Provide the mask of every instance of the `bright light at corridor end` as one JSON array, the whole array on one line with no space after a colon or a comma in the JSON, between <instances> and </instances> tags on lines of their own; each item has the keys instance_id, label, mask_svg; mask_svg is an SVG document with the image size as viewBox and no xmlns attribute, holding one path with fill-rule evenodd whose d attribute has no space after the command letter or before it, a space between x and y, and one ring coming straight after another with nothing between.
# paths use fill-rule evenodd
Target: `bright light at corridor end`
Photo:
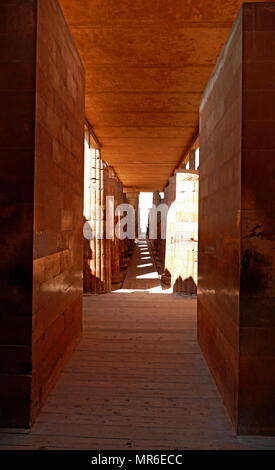
<instances>
[{"instance_id":1,"label":"bright light at corridor end","mask_svg":"<svg viewBox=\"0 0 275 470\"><path fill-rule=\"evenodd\" d=\"M107 196L105 201L106 213L106 224L101 223L104 217L104 213L103 204L95 204L94 209L95 218L88 220L84 223L83 232L84 237L88 240L97 239L107 239L114 240L115 237L121 240L130 239L136 239L136 221L138 221L138 233L143 234L147 233L147 227L149 227L148 234L150 239L158 239L158 226L159 216L161 219L161 238L166 239L166 223L169 207L165 202L157 206L152 203L152 193L141 193L150 195L142 198L139 208L139 215L131 204L126 203L120 204L115 207L115 201L114 196ZM144 250L144 255L148 253Z\"/></svg>"},{"instance_id":2,"label":"bright light at corridor end","mask_svg":"<svg viewBox=\"0 0 275 470\"><path fill-rule=\"evenodd\" d=\"M153 193L151 192L141 192L139 196L140 217L139 219L140 221L140 233L146 233L148 223L149 211L152 207L153 197Z\"/></svg>"}]
</instances>

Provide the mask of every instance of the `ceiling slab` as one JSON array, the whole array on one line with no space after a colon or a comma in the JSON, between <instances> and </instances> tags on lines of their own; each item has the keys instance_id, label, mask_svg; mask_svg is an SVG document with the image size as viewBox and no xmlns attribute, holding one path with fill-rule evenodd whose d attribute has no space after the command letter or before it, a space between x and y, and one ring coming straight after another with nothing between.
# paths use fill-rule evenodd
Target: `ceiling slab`
<instances>
[{"instance_id":1,"label":"ceiling slab","mask_svg":"<svg viewBox=\"0 0 275 470\"><path fill-rule=\"evenodd\" d=\"M90 117L94 119L89 120L92 126L96 126L104 122L107 125L112 125L115 123L120 126L125 126L130 125L135 126L152 126L161 127L167 125L171 127L177 126L192 127L196 126L197 122L197 113L157 113L149 112L140 113L128 112L128 113L118 110L114 112L106 110L107 111L99 111L90 116L89 110L93 111L88 104L86 110L88 118Z\"/></svg>"},{"instance_id":2,"label":"ceiling slab","mask_svg":"<svg viewBox=\"0 0 275 470\"><path fill-rule=\"evenodd\" d=\"M189 128L183 127L184 126L163 127L149 126L145 127L141 126L138 127L134 126L129 127L129 126L97 126L93 129L103 138L108 138L112 137L123 138L141 138L145 139L149 138L154 138L163 139L168 138L183 139L189 138Z\"/></svg>"},{"instance_id":3,"label":"ceiling slab","mask_svg":"<svg viewBox=\"0 0 275 470\"><path fill-rule=\"evenodd\" d=\"M213 69L213 65L182 65L178 67L174 64L167 67L165 65L155 66L145 66L142 64L139 66L131 66L123 67L123 74L120 65L94 65L86 68L86 80L87 94L98 92L103 94L110 92L140 93L151 92L149 93L172 92L194 92L194 81L196 84L196 88L195 92L202 93L205 86L205 75L209 75Z\"/></svg>"},{"instance_id":4,"label":"ceiling slab","mask_svg":"<svg viewBox=\"0 0 275 470\"><path fill-rule=\"evenodd\" d=\"M131 65L135 66L140 63L147 66L154 65L163 65L167 66L172 65L196 64L196 63L205 65L214 63L220 51L220 44L224 42L226 38L228 30L227 28L214 29L214 28L192 28L177 26L172 32L170 24L160 25L149 25L145 28L140 28L140 24L136 26L114 25L108 28L104 27L100 27L100 34L98 34L99 28L95 27L89 28L80 28L72 27L71 29L77 43L82 44L82 52L85 58L86 63L112 65L118 64L122 67Z\"/></svg>"},{"instance_id":5,"label":"ceiling slab","mask_svg":"<svg viewBox=\"0 0 275 470\"><path fill-rule=\"evenodd\" d=\"M89 106L96 112L107 111L115 111L119 109L123 113L148 113L152 112L165 113L177 113L183 110L187 113L192 113L197 111L197 103L200 98L200 93L188 93L184 92L164 93L161 94L152 92L143 93L139 92L135 93L120 92L100 93L93 92L91 93L87 93L87 101L89 102Z\"/></svg>"},{"instance_id":6,"label":"ceiling slab","mask_svg":"<svg viewBox=\"0 0 275 470\"><path fill-rule=\"evenodd\" d=\"M149 23L183 23L194 24L198 23L221 24L225 24L229 27L241 2L233 0L195 0L133 0L61 0L66 13L71 14L70 18L72 26L93 26L127 22L132 24Z\"/></svg>"},{"instance_id":7,"label":"ceiling slab","mask_svg":"<svg viewBox=\"0 0 275 470\"><path fill-rule=\"evenodd\" d=\"M153 190L162 190L171 174L192 144L198 133L199 105L202 93L242 2L237 0L65 0L59 0L86 69L86 116L102 146L102 157L113 167L125 186Z\"/></svg>"}]
</instances>

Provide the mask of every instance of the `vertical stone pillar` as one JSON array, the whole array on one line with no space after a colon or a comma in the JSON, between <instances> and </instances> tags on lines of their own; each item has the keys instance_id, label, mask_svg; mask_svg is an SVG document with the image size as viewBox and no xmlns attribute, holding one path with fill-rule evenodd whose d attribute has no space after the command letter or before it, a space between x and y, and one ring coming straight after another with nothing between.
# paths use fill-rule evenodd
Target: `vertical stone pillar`
<instances>
[{"instance_id":1,"label":"vertical stone pillar","mask_svg":"<svg viewBox=\"0 0 275 470\"><path fill-rule=\"evenodd\" d=\"M91 280L88 291L92 293L103 293L110 290L110 240L106 238L106 197L110 195L109 176L109 170L107 165L101 158L99 149L91 149L92 157L91 182L90 192L91 194L91 226L93 237L90 243L91 258L90 262Z\"/></svg>"},{"instance_id":2,"label":"vertical stone pillar","mask_svg":"<svg viewBox=\"0 0 275 470\"><path fill-rule=\"evenodd\" d=\"M100 155L98 150L96 150L96 208L96 219L95 223L96 251L96 292L100 294L101 288L101 232L100 234L101 228L101 162Z\"/></svg>"},{"instance_id":3,"label":"vertical stone pillar","mask_svg":"<svg viewBox=\"0 0 275 470\"><path fill-rule=\"evenodd\" d=\"M90 242L91 256L91 260L90 264L91 268L91 293L96 293L96 287L97 289L96 282L96 149L92 148L91 151L92 157L91 180L91 223L92 239Z\"/></svg>"},{"instance_id":4,"label":"vertical stone pillar","mask_svg":"<svg viewBox=\"0 0 275 470\"><path fill-rule=\"evenodd\" d=\"M275 434L275 359L274 355L275 333L274 308L275 298L274 257L274 159L275 137L274 84L274 48L265 46L275 42L275 5L271 3L246 3L242 7L204 94L201 106L200 127L200 187L199 254L198 331L200 344L220 390L237 432L241 434Z\"/></svg>"},{"instance_id":5,"label":"vertical stone pillar","mask_svg":"<svg viewBox=\"0 0 275 470\"><path fill-rule=\"evenodd\" d=\"M111 278L111 244L112 242L109 237L109 233L107 233L107 225L109 222L107 219L107 213L106 198L111 195L110 189L109 170L107 166L104 169L104 192L105 202L104 206L105 210L104 214L105 230L105 251L106 279L106 290L107 292L111 291L111 283L112 285Z\"/></svg>"},{"instance_id":6,"label":"vertical stone pillar","mask_svg":"<svg viewBox=\"0 0 275 470\"><path fill-rule=\"evenodd\" d=\"M124 241L121 236L121 228L119 231L119 251L120 261L119 260L120 268L121 271L124 266ZM119 180L118 185L118 205L119 207L122 203L123 205L123 186L121 182ZM123 218L123 213L119 212L119 224Z\"/></svg>"},{"instance_id":7,"label":"vertical stone pillar","mask_svg":"<svg viewBox=\"0 0 275 470\"><path fill-rule=\"evenodd\" d=\"M157 222L156 233L156 238L151 240L151 244L152 244L154 250L155 256L157 259L160 255L161 247L161 215L158 211L157 215L157 219L156 224ZM158 207L160 203L161 198L159 192L154 192L153 194L153 198L152 202L154 206ZM149 230L149 234L150 236L150 232Z\"/></svg>"},{"instance_id":8,"label":"vertical stone pillar","mask_svg":"<svg viewBox=\"0 0 275 470\"><path fill-rule=\"evenodd\" d=\"M96 205L95 190L95 158L96 152L94 148L86 148L85 152L89 153L89 158L85 157L89 162L90 169L85 168L85 170L89 172L89 181L86 181L85 198L86 203L85 208L85 220L87 220L90 226L90 230L86 229L85 234L89 238L84 238L84 261L83 284L84 290L85 292L94 293L96 292L96 285L95 281L96 277L95 266L95 254L96 250L95 241L95 217L96 219L95 210Z\"/></svg>"},{"instance_id":9,"label":"vertical stone pillar","mask_svg":"<svg viewBox=\"0 0 275 470\"><path fill-rule=\"evenodd\" d=\"M168 197L170 204L167 220L167 233L165 259L165 276L170 278L174 292L181 292L189 295L197 293L197 264L198 242L198 171L192 170L177 170L171 182L172 188L168 188ZM174 191L176 192L176 199L172 202Z\"/></svg>"},{"instance_id":10,"label":"vertical stone pillar","mask_svg":"<svg viewBox=\"0 0 275 470\"><path fill-rule=\"evenodd\" d=\"M167 187L166 194L166 201L169 207L170 207L173 202L175 201L176 197L176 178L174 174L173 176L169 178L169 183Z\"/></svg>"},{"instance_id":11,"label":"vertical stone pillar","mask_svg":"<svg viewBox=\"0 0 275 470\"><path fill-rule=\"evenodd\" d=\"M105 203L104 180L104 163L100 158L100 204L101 208L100 217L100 230L101 264L101 288L100 292L105 294L106 290L106 247L105 240L106 242L105 222L106 208Z\"/></svg>"},{"instance_id":12,"label":"vertical stone pillar","mask_svg":"<svg viewBox=\"0 0 275 470\"><path fill-rule=\"evenodd\" d=\"M114 271L114 252L115 248L114 246L115 240L114 227L111 227L110 234L108 235L112 238L110 238L110 253L111 273L111 285ZM114 185L115 181L113 175L111 174L111 170L109 167L109 175L108 179L109 185L109 194L112 199L113 197L113 202L114 200ZM113 220L113 224L114 222L114 211L115 207L114 206L114 201L113 203L113 208L111 205L109 208L109 218L110 216Z\"/></svg>"},{"instance_id":13,"label":"vertical stone pillar","mask_svg":"<svg viewBox=\"0 0 275 470\"><path fill-rule=\"evenodd\" d=\"M128 264L129 258L132 254L134 246L134 241L130 239L126 238L125 241L125 264L129 265ZM125 204L129 204L129 202L126 193L123 192L123 203Z\"/></svg>"},{"instance_id":14,"label":"vertical stone pillar","mask_svg":"<svg viewBox=\"0 0 275 470\"><path fill-rule=\"evenodd\" d=\"M112 283L114 284L118 284L121 282L120 267L120 241L118 237L117 237L115 232L114 238L112 256ZM116 177L113 177L113 188L114 204L115 218L114 216L115 226L115 231L117 226L119 218L118 216L117 209L119 202L119 183Z\"/></svg>"},{"instance_id":15,"label":"vertical stone pillar","mask_svg":"<svg viewBox=\"0 0 275 470\"><path fill-rule=\"evenodd\" d=\"M85 228L83 240L83 288L84 292L89 292L91 288L91 270L90 265L91 261L90 236L90 231L87 226L90 222L91 216L91 193L90 189L91 183L91 168L92 164L91 151L89 145L89 134L86 129L85 132L84 161L84 211L83 224L85 224Z\"/></svg>"},{"instance_id":16,"label":"vertical stone pillar","mask_svg":"<svg viewBox=\"0 0 275 470\"><path fill-rule=\"evenodd\" d=\"M196 151L193 149L192 149L189 154L189 170L195 170L196 168L195 169L196 163L196 159L195 154L196 156Z\"/></svg>"},{"instance_id":17,"label":"vertical stone pillar","mask_svg":"<svg viewBox=\"0 0 275 470\"><path fill-rule=\"evenodd\" d=\"M139 192L133 191L128 192L127 190L126 195L127 199L129 204L134 208L135 212L135 234L136 238L138 238L138 234L139 216Z\"/></svg>"}]
</instances>

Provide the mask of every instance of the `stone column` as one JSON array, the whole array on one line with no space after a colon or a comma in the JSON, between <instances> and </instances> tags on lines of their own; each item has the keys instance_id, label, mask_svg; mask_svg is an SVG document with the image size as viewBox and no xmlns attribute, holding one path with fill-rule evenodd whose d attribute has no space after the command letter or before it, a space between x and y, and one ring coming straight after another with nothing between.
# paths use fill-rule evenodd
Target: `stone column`
<instances>
[{"instance_id":1,"label":"stone column","mask_svg":"<svg viewBox=\"0 0 275 470\"><path fill-rule=\"evenodd\" d=\"M120 250L120 268L121 270L125 269L126 266L125 261L125 240L121 238L120 238L119 242ZM120 205L124 204L123 186L121 182L119 180L118 187L118 204ZM125 214L121 213L119 218L121 222L122 218L123 220L124 215Z\"/></svg>"},{"instance_id":2,"label":"stone column","mask_svg":"<svg viewBox=\"0 0 275 470\"><path fill-rule=\"evenodd\" d=\"M100 235L101 227L101 212L100 214L101 206L101 162L100 155L98 150L96 150L96 208L96 217L95 226L96 230L95 234L96 238L96 256L95 260L96 264L96 292L99 293L101 292L101 238L100 240L101 234Z\"/></svg>"},{"instance_id":3,"label":"stone column","mask_svg":"<svg viewBox=\"0 0 275 470\"><path fill-rule=\"evenodd\" d=\"M90 293L96 293L96 149L92 148L91 150L92 156L91 182L91 224L92 238L90 242L91 257L90 266L91 274L91 278Z\"/></svg>"},{"instance_id":4,"label":"stone column","mask_svg":"<svg viewBox=\"0 0 275 470\"><path fill-rule=\"evenodd\" d=\"M189 170L193 170L197 169L195 168L196 164L195 157L196 151L193 149L192 149L189 154Z\"/></svg>"},{"instance_id":5,"label":"stone column","mask_svg":"<svg viewBox=\"0 0 275 470\"><path fill-rule=\"evenodd\" d=\"M106 281L105 285L106 289L107 292L111 291L111 241L108 237L107 230L107 216L106 197L110 196L109 170L107 166L104 169L104 200L105 198L104 205L104 222L105 226L104 230L105 240L105 261L106 277Z\"/></svg>"},{"instance_id":6,"label":"stone column","mask_svg":"<svg viewBox=\"0 0 275 470\"><path fill-rule=\"evenodd\" d=\"M125 264L126 262L128 266L128 264L129 258L132 254L134 247L134 240L133 240L126 238L125 241ZM123 203L125 204L129 204L129 202L126 193L123 193Z\"/></svg>"},{"instance_id":7,"label":"stone column","mask_svg":"<svg viewBox=\"0 0 275 470\"><path fill-rule=\"evenodd\" d=\"M116 284L120 283L121 279L120 270L120 241L115 234L114 238L112 254L112 284ZM115 229L116 229L119 218L117 214L117 209L119 202L119 183L116 177L113 177L113 187L114 205L115 215L114 219L115 223Z\"/></svg>"},{"instance_id":8,"label":"stone column","mask_svg":"<svg viewBox=\"0 0 275 470\"><path fill-rule=\"evenodd\" d=\"M100 159L101 164L100 169L100 203L101 207L100 218L101 218L100 223L100 233L101 239L100 237L101 255L101 288L100 293L106 293L106 234L105 230L106 210L105 199L104 176L104 162Z\"/></svg>"},{"instance_id":9,"label":"stone column","mask_svg":"<svg viewBox=\"0 0 275 470\"><path fill-rule=\"evenodd\" d=\"M171 276L171 282L174 292L180 292L191 295L197 293L197 265L198 243L198 186L199 178L198 171L192 170L177 170L175 174L176 188L176 199L170 206L167 222L167 231L166 254L165 267L169 272Z\"/></svg>"},{"instance_id":10,"label":"stone column","mask_svg":"<svg viewBox=\"0 0 275 470\"><path fill-rule=\"evenodd\" d=\"M134 208L135 212L135 234L136 238L138 238L138 234L139 216L139 192L133 191L128 192L127 190L126 195L127 199L129 204Z\"/></svg>"},{"instance_id":11,"label":"stone column","mask_svg":"<svg viewBox=\"0 0 275 470\"><path fill-rule=\"evenodd\" d=\"M159 212L158 211L157 218L157 222L156 220L157 225L156 230L156 237L158 238L152 239L151 240L151 244L153 247L155 255L155 257L159 257L160 256L161 246L161 216ZM153 204L157 207L159 206L161 200L159 192L154 192L153 195L153 201L152 199ZM150 229L149 231L149 237L150 235Z\"/></svg>"}]
</instances>

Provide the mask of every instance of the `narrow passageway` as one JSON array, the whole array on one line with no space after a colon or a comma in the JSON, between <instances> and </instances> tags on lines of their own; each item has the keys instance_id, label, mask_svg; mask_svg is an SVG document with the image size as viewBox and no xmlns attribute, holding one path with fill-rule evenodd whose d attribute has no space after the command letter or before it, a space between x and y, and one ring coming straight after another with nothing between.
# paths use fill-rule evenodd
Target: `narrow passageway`
<instances>
[{"instance_id":1,"label":"narrow passageway","mask_svg":"<svg viewBox=\"0 0 275 470\"><path fill-rule=\"evenodd\" d=\"M127 291L125 292L134 291L144 291L152 293L153 292L157 293L157 292L161 293L162 291L160 284L159 277L151 251L150 245L146 240L140 239L137 244L131 260L123 286L123 289L119 292Z\"/></svg>"},{"instance_id":2,"label":"narrow passageway","mask_svg":"<svg viewBox=\"0 0 275 470\"><path fill-rule=\"evenodd\" d=\"M149 246L145 240L140 240L136 246L122 290L99 296L90 295L84 296L84 332L82 341L60 378L39 418L31 431L21 430L0 430L0 448L41 449L209 449L274 448L274 438L236 438L216 388L201 354L196 338L196 299L162 292Z\"/></svg>"}]
</instances>

